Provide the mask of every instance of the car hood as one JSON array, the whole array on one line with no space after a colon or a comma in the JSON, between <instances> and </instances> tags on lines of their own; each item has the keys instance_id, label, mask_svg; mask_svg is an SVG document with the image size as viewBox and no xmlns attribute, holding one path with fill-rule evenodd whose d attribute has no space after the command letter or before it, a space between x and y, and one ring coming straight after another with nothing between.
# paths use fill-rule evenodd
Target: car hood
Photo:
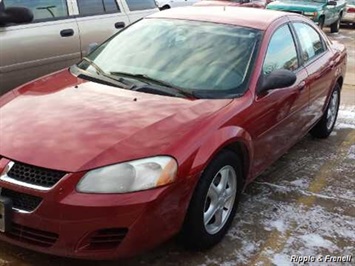
<instances>
[{"instance_id":1,"label":"car hood","mask_svg":"<svg viewBox=\"0 0 355 266\"><path fill-rule=\"evenodd\" d=\"M313 12L322 9L323 4L325 3L320 3L305 1L275 1L267 5L267 9L279 10L286 11L296 11L309 12Z\"/></svg>"},{"instance_id":2,"label":"car hood","mask_svg":"<svg viewBox=\"0 0 355 266\"><path fill-rule=\"evenodd\" d=\"M184 135L200 127L208 117L230 103L231 99L219 100L195 100L162 96L125 90L118 88L81 80L64 71L31 83L0 98L0 155L8 159L42 167L73 172L86 170L133 159L165 154L169 154L169 147L177 141L181 141Z\"/></svg>"}]
</instances>

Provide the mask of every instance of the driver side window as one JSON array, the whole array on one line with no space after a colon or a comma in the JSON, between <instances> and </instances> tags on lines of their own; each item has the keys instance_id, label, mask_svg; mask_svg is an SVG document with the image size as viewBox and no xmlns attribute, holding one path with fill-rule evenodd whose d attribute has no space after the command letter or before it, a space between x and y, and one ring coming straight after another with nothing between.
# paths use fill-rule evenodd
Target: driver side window
<instances>
[{"instance_id":1,"label":"driver side window","mask_svg":"<svg viewBox=\"0 0 355 266\"><path fill-rule=\"evenodd\" d=\"M284 25L276 30L271 38L266 55L263 66L263 73L267 75L268 74L275 70L281 69L285 69L293 71L297 69L299 65L296 49L293 37L288 26L289 25Z\"/></svg>"},{"instance_id":2,"label":"driver side window","mask_svg":"<svg viewBox=\"0 0 355 266\"><path fill-rule=\"evenodd\" d=\"M52 20L69 16L67 5L67 0L3 0L5 8L12 7L25 7L29 9L33 12L34 16L34 21Z\"/></svg>"}]
</instances>

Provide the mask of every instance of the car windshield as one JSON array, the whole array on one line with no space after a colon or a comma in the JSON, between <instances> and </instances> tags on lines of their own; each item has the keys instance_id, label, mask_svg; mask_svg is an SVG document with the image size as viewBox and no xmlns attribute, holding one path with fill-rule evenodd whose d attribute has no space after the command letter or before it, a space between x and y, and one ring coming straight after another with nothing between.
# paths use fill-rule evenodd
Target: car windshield
<instances>
[{"instance_id":1,"label":"car windshield","mask_svg":"<svg viewBox=\"0 0 355 266\"><path fill-rule=\"evenodd\" d=\"M197 98L235 97L246 90L257 48L258 41L260 37L260 31L253 29L221 24L194 21L159 19L144 19L122 31L95 50L88 58L105 73L131 79L135 77L147 77L151 80L159 80L161 84L166 83L189 92L206 95ZM92 64L78 64L80 68L93 72L97 71Z\"/></svg>"}]
</instances>

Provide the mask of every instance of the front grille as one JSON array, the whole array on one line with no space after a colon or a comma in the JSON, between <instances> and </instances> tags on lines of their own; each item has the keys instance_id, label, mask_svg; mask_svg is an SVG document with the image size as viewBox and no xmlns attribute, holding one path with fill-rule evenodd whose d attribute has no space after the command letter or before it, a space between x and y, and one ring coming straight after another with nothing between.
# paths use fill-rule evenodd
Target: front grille
<instances>
[{"instance_id":1,"label":"front grille","mask_svg":"<svg viewBox=\"0 0 355 266\"><path fill-rule=\"evenodd\" d=\"M31 228L14 223L12 223L10 232L6 234L9 236L9 237L19 241L42 247L51 247L57 240L59 236L58 234Z\"/></svg>"},{"instance_id":2,"label":"front grille","mask_svg":"<svg viewBox=\"0 0 355 266\"><path fill-rule=\"evenodd\" d=\"M89 244L86 249L95 250L112 249L117 247L122 241L126 235L129 229L125 228L111 228L109 229L104 229L97 231L90 236L89 240Z\"/></svg>"},{"instance_id":3,"label":"front grille","mask_svg":"<svg viewBox=\"0 0 355 266\"><path fill-rule=\"evenodd\" d=\"M288 10L287 12L299 14L303 14L303 12L301 11L296 11Z\"/></svg>"},{"instance_id":4,"label":"front grille","mask_svg":"<svg viewBox=\"0 0 355 266\"><path fill-rule=\"evenodd\" d=\"M3 188L1 189L0 195L11 199L13 204L13 207L17 209L26 211L30 212L35 210L41 202L42 200L41 198L31 195L22 193L7 189Z\"/></svg>"},{"instance_id":5,"label":"front grille","mask_svg":"<svg viewBox=\"0 0 355 266\"><path fill-rule=\"evenodd\" d=\"M55 185L66 173L61 171L54 170L42 168L16 162L11 168L7 174L7 176L13 179L30 184L44 187L49 188Z\"/></svg>"}]
</instances>

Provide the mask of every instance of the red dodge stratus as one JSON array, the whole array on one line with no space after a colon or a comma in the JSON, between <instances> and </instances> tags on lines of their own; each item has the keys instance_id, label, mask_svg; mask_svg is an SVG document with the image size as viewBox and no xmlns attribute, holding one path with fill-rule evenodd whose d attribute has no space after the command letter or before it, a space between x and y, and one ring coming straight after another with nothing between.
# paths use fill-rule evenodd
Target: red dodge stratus
<instances>
[{"instance_id":1,"label":"red dodge stratus","mask_svg":"<svg viewBox=\"0 0 355 266\"><path fill-rule=\"evenodd\" d=\"M31 82L8 93L0 99L0 174L0 240L41 252L78 258L107 259L131 256L151 248L180 233L183 244L190 249L199 250L211 247L222 239L232 222L242 190L266 168L309 132L316 137L326 138L333 129L337 114L346 65L346 52L343 45L331 41L308 18L295 14L236 7L190 7L160 12L126 28L108 40L75 66Z\"/></svg>"}]
</instances>

